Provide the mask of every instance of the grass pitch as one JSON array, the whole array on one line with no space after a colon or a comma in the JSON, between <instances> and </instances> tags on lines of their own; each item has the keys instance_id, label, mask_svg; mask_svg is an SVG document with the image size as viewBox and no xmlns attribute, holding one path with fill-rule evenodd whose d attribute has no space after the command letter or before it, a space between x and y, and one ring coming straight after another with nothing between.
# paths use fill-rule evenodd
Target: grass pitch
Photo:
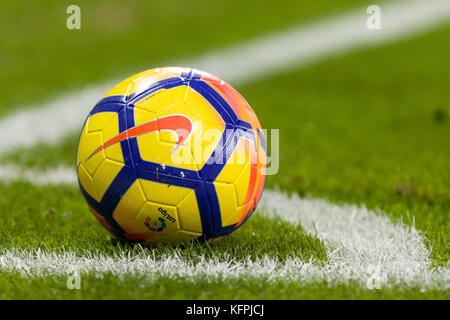
<instances>
[{"instance_id":1,"label":"grass pitch","mask_svg":"<svg viewBox=\"0 0 450 320\"><path fill-rule=\"evenodd\" d=\"M450 258L450 224L448 217L450 210L450 151L448 139L450 135L450 109L447 85L450 81L449 45L450 27L443 27L436 31L394 44L347 54L318 64L237 88L244 95L259 117L264 128L280 128L280 173L267 179L267 188L275 186L307 196L326 198L334 202L354 203L382 209L395 221L401 220L408 225L414 225L426 236L435 266L447 266ZM341 298L364 299L404 299L408 298L450 299L450 291L398 286L371 290L352 282L332 286L322 282L307 284L290 281L272 281L262 278L224 280L218 279L173 279L161 277L156 281L147 281L139 276L83 275L82 290L68 290L65 276L25 278L18 273L0 273L1 298L121 298L182 299L186 298L287 299ZM193 27L201 37L184 38L177 33L180 27L205 18L206 13L194 6L187 20L176 21L153 38L156 43L167 36L175 40L162 50L151 50L151 46L131 52L128 48L118 46L116 55L98 54L98 68L92 68L92 52L88 51L77 57L79 50L70 51L76 41L72 39L65 40L60 48L66 57L62 59L49 53L55 46L55 40L66 37L62 30L55 31L55 38L48 37L42 56L52 58L55 63L45 81L40 81L43 65L36 66L24 83L23 96L17 97L18 88L14 87L0 99L0 112L7 112L10 104L16 105L42 99L61 90L78 87L83 83L147 68L149 60L161 62L201 52L206 47L217 47L286 26L299 20L311 20L323 14L322 5L330 6L330 13L344 8L327 1L296 8L298 1L293 1L291 10L271 14L269 2L260 4L262 14L251 28L247 24L251 19L238 19L234 28L246 31L242 33L219 29L215 35L200 32L200 24ZM134 253L133 248L113 240L92 217L77 189L70 186L35 186L22 182L0 183L0 249L69 249L75 251L98 250L105 254ZM257 213L233 235L214 245L178 247L164 246L148 249L149 254L172 253L178 249L193 262L200 255L236 260L253 259L266 255L283 260L293 256L305 261L313 258L319 263L327 259L324 244L301 227L261 217ZM61 164L74 167L77 133L73 133L56 146L41 145L7 154L0 160L4 163L14 163L24 167L51 168ZM101 46L107 51L113 48L113 35L107 36L99 28L84 46L91 46L96 53ZM229 26L225 13L231 5L221 3L206 19L222 21L222 26ZM6 83L8 76L19 81L29 69L10 69L0 76L0 83ZM68 56L78 62L68 68L68 77L63 77L59 70L66 62ZM135 23L117 39L149 26ZM124 61L119 68L110 69L117 59ZM243 5L241 14L251 11ZM348 1L345 5L352 6L357 1ZM161 14L160 21L167 21L167 17ZM31 47L34 42L24 35ZM168 16L170 11L159 8Z\"/></svg>"},{"instance_id":2,"label":"grass pitch","mask_svg":"<svg viewBox=\"0 0 450 320\"><path fill-rule=\"evenodd\" d=\"M10 113L17 108L42 102L64 91L80 89L88 83L114 78L123 79L127 76L144 70L158 67L203 54L207 51L244 41L252 37L286 28L293 24L309 21L325 16L344 11L350 7L364 3L360 0L342 0L338 2L331 0L323 0L307 3L295 0L283 1L283 5L274 5L270 0L250 1L212 1L208 0L184 1L150 1L140 0L124 3L120 1L76 1L81 10L81 30L70 30L66 29L66 9L71 3L47 0L34 2L20 0L2 4L0 15L0 37L3 41L0 56L0 87L5 89L0 98L0 114Z\"/></svg>"},{"instance_id":3,"label":"grass pitch","mask_svg":"<svg viewBox=\"0 0 450 320\"><path fill-rule=\"evenodd\" d=\"M444 44L439 40L450 36L450 28L444 28L431 34L388 46L360 52L333 59L321 64L262 81L239 89L254 108L265 128L280 128L280 139L281 161L279 174L267 178L268 188L278 185L283 189L294 191L300 194L326 198L336 201L365 204L372 208L380 208L407 223L413 223L413 216L417 227L425 232L432 248L435 261L441 265L447 263L450 257L449 241L450 227L447 215L450 209L450 154L447 141L450 134L449 116L450 110L445 93L445 85L450 79L450 66L445 55L440 53ZM14 152L5 156L2 161L45 168L53 167L62 163L73 167L75 157L77 134L66 138L57 146L39 145L34 148ZM275 106L282 107L283 112L272 112Z\"/></svg>"}]
</instances>

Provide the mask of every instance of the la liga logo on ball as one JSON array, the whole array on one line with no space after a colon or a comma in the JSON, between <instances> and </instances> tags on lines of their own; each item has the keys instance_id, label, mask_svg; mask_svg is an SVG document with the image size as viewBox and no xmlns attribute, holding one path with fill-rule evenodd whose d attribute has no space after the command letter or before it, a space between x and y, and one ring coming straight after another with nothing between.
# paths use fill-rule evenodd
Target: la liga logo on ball
<instances>
[{"instance_id":1,"label":"la liga logo on ball","mask_svg":"<svg viewBox=\"0 0 450 320\"><path fill-rule=\"evenodd\" d=\"M166 228L166 223L164 219L162 218L158 218L157 220L153 220L149 217L147 217L144 222L144 225L151 231L153 231L160 232Z\"/></svg>"},{"instance_id":2,"label":"la liga logo on ball","mask_svg":"<svg viewBox=\"0 0 450 320\"><path fill-rule=\"evenodd\" d=\"M266 138L256 115L242 96L228 84L220 79L207 73L187 68L158 68L137 74L116 85L97 103L87 117L80 136L77 154L77 174L81 191L94 215L109 232L121 239L139 242L143 244L176 243L195 240L204 241L228 235L244 223L256 208L264 187L267 164Z\"/></svg>"}]
</instances>

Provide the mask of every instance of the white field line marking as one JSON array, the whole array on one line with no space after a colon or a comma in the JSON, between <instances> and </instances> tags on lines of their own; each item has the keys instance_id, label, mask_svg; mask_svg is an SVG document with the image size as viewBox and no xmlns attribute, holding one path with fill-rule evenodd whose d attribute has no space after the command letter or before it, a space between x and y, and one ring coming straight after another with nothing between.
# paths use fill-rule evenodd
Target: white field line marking
<instances>
[{"instance_id":1,"label":"white field line marking","mask_svg":"<svg viewBox=\"0 0 450 320\"><path fill-rule=\"evenodd\" d=\"M363 46L391 41L431 29L447 21L450 14L450 0L411 0L382 4L382 29L378 31L366 29L367 15L364 8L306 25L301 25L288 30L251 40L243 44L211 52L193 61L179 61L170 65L183 65L195 67L214 74L233 84L240 84L292 68L310 64L325 57ZM80 129L85 118L92 107L113 85L115 80L95 86L91 86L77 93L63 96L46 104L29 108L23 111L16 112L0 121L0 155L18 147L28 147L40 142L54 143L69 133Z\"/></svg>"},{"instance_id":2,"label":"white field line marking","mask_svg":"<svg viewBox=\"0 0 450 320\"><path fill-rule=\"evenodd\" d=\"M77 254L70 251L12 250L0 249L0 272L16 272L26 277L64 276L79 271L81 275L87 273L98 275L108 273L122 277L126 275L137 275L148 280L156 280L161 276L183 279L189 281L208 278L227 279L235 278L244 279L263 277L272 280L293 280L305 283L323 281L331 285L353 281L365 287L374 288L397 286L417 286L423 289L436 288L444 290L450 289L450 268L431 268L430 251L424 245L422 236L416 230L401 223L392 223L389 218L362 207L351 205L338 206L324 200L302 199L295 195L290 196L283 192L266 190L260 204L259 214L275 219L279 218L294 224L302 223L305 229L324 241L328 258L327 262L304 262L294 257L282 261L266 256L261 259L238 261L232 257L224 258L211 258L199 257L199 261L195 262L183 256L183 250L157 257L144 250L133 254L123 253L112 256L88 251Z\"/></svg>"},{"instance_id":3,"label":"white field line marking","mask_svg":"<svg viewBox=\"0 0 450 320\"><path fill-rule=\"evenodd\" d=\"M296 194L291 195L275 190L266 190L260 204L264 215L270 218L280 217L285 220L294 224L301 224L307 232L315 235L325 243L328 260L327 264L318 270L318 276L328 281L341 278L348 280L352 279L363 282L369 285L384 284L416 284L422 287L437 285L443 288L450 288L450 268L431 268L430 250L424 245L424 239L414 226L410 227L400 222L394 223L383 213L369 210L363 206L330 204L327 200L313 199L302 199Z\"/></svg>"},{"instance_id":4,"label":"white field line marking","mask_svg":"<svg viewBox=\"0 0 450 320\"><path fill-rule=\"evenodd\" d=\"M75 168L71 169L66 167L60 166L56 168L52 168L48 170L43 170L40 168L24 168L11 164L10 164L0 166L0 181L3 182L20 181L24 181L29 182L36 185L59 184L76 184L77 178Z\"/></svg>"}]
</instances>

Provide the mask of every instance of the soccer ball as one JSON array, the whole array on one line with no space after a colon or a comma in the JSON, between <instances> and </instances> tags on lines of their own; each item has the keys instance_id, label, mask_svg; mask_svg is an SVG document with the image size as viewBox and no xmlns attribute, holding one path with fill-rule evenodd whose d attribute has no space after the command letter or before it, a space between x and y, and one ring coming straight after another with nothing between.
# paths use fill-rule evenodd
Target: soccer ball
<instances>
[{"instance_id":1,"label":"soccer ball","mask_svg":"<svg viewBox=\"0 0 450 320\"><path fill-rule=\"evenodd\" d=\"M201 241L223 237L237 229L253 212L260 198L264 186L267 154L265 138L256 115L241 95L227 83L207 73L188 68L157 68L139 73L116 85L98 102L89 114L81 132L77 154L77 172L80 189L95 217L113 235L123 240L140 242L145 245L163 243L178 243L197 239Z\"/></svg>"}]
</instances>

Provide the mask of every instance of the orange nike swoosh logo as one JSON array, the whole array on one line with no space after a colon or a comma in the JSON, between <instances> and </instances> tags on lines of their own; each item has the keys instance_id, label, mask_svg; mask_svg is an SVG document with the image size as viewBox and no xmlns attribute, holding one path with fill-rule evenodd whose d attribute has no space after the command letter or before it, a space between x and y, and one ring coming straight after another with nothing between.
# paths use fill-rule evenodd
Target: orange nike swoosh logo
<instances>
[{"instance_id":1,"label":"orange nike swoosh logo","mask_svg":"<svg viewBox=\"0 0 450 320\"><path fill-rule=\"evenodd\" d=\"M158 131L171 131L177 134L178 140L176 145L172 151L172 153L179 149L188 139L192 131L192 121L186 116L179 114L175 114L156 119L142 124L138 126L129 129L121 133L109 140L93 152L88 159L97 153L115 144L127 139L146 134Z\"/></svg>"}]
</instances>

